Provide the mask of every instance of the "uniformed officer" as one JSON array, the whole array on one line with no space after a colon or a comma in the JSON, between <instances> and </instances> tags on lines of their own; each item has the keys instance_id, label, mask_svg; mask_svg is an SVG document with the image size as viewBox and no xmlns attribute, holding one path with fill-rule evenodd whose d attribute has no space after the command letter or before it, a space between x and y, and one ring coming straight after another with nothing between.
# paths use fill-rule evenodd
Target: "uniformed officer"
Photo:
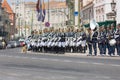
<instances>
[{"instance_id":1,"label":"uniformed officer","mask_svg":"<svg viewBox=\"0 0 120 80\"><path fill-rule=\"evenodd\" d=\"M60 49L60 53L63 53L64 55L65 51L65 36L64 29L61 29L60 34L60 41L59 41L61 44Z\"/></svg>"},{"instance_id":2,"label":"uniformed officer","mask_svg":"<svg viewBox=\"0 0 120 80\"><path fill-rule=\"evenodd\" d=\"M108 25L106 29L106 37L107 41L106 42L108 51L108 55L110 55L111 57L110 50L110 46L109 42L110 38L110 26Z\"/></svg>"},{"instance_id":3,"label":"uniformed officer","mask_svg":"<svg viewBox=\"0 0 120 80\"><path fill-rule=\"evenodd\" d=\"M106 32L104 26L104 25L99 28L98 43L98 46L100 51L100 55L104 56L105 54L106 56Z\"/></svg>"},{"instance_id":4,"label":"uniformed officer","mask_svg":"<svg viewBox=\"0 0 120 80\"><path fill-rule=\"evenodd\" d=\"M88 31L87 37L87 41L89 52L88 56L91 56L92 54L92 33L90 28L86 30Z\"/></svg>"},{"instance_id":5,"label":"uniformed officer","mask_svg":"<svg viewBox=\"0 0 120 80\"><path fill-rule=\"evenodd\" d=\"M97 41L98 33L97 28L96 26L92 33L92 43L94 52L94 56L98 55L97 54Z\"/></svg>"},{"instance_id":6,"label":"uniformed officer","mask_svg":"<svg viewBox=\"0 0 120 80\"><path fill-rule=\"evenodd\" d=\"M106 55L106 50L107 44L106 31L105 27L103 25L102 30L102 45L103 51L103 55Z\"/></svg>"},{"instance_id":7,"label":"uniformed officer","mask_svg":"<svg viewBox=\"0 0 120 80\"><path fill-rule=\"evenodd\" d=\"M112 45L110 44L110 40L114 39L114 36L111 26L108 26L107 29L107 43L108 53L110 56L114 55L114 45Z\"/></svg>"},{"instance_id":8,"label":"uniformed officer","mask_svg":"<svg viewBox=\"0 0 120 80\"><path fill-rule=\"evenodd\" d=\"M115 32L115 28L114 24L111 24L111 39L115 39L115 35L114 37L116 30ZM112 50L112 54L115 55L115 45L112 45L111 50Z\"/></svg>"},{"instance_id":9,"label":"uniformed officer","mask_svg":"<svg viewBox=\"0 0 120 80\"><path fill-rule=\"evenodd\" d=\"M82 50L85 54L86 52L86 34L84 30L83 31L83 27L81 30L82 42L81 47L82 45Z\"/></svg>"},{"instance_id":10,"label":"uniformed officer","mask_svg":"<svg viewBox=\"0 0 120 80\"><path fill-rule=\"evenodd\" d=\"M72 39L73 45L73 52L77 52L77 48L76 43L77 45L77 36L76 35L78 28L74 28L73 33L73 41Z\"/></svg>"},{"instance_id":11,"label":"uniformed officer","mask_svg":"<svg viewBox=\"0 0 120 80\"><path fill-rule=\"evenodd\" d=\"M99 28L98 41L98 46L100 53L100 55L103 55L103 51L102 44L102 35L103 37L102 32L102 27Z\"/></svg>"},{"instance_id":12,"label":"uniformed officer","mask_svg":"<svg viewBox=\"0 0 120 80\"><path fill-rule=\"evenodd\" d=\"M69 44L70 46L69 36L70 28L67 28L65 32L65 38L66 44L65 42L66 46L65 48L66 52L68 52L70 51L70 49Z\"/></svg>"},{"instance_id":13,"label":"uniformed officer","mask_svg":"<svg viewBox=\"0 0 120 80\"><path fill-rule=\"evenodd\" d=\"M73 52L73 38L75 33L74 32L73 28L71 28L68 30L68 34L69 42L70 43L68 48L70 52Z\"/></svg>"},{"instance_id":14,"label":"uniformed officer","mask_svg":"<svg viewBox=\"0 0 120 80\"><path fill-rule=\"evenodd\" d=\"M76 40L76 52L82 52L81 43L82 36L81 35L81 30L79 29L77 29L75 34Z\"/></svg>"},{"instance_id":15,"label":"uniformed officer","mask_svg":"<svg viewBox=\"0 0 120 80\"><path fill-rule=\"evenodd\" d=\"M116 43L117 55L119 55L120 57L120 24L118 24L116 28L115 37Z\"/></svg>"}]
</instances>

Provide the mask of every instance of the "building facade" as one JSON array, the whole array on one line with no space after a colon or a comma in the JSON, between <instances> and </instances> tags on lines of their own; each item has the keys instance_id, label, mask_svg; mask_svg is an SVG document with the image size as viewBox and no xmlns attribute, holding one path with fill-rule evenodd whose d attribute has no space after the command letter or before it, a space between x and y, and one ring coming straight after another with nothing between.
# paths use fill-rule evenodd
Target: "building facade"
<instances>
[{"instance_id":1,"label":"building facade","mask_svg":"<svg viewBox=\"0 0 120 80\"><path fill-rule=\"evenodd\" d=\"M48 3L45 3L46 13L46 15L45 22L49 22L50 23L50 27L59 28L66 27L66 22L68 19L68 15L69 11L68 13L68 8L65 1L58 1L52 0L49 2L49 6L48 8Z\"/></svg>"},{"instance_id":2,"label":"building facade","mask_svg":"<svg viewBox=\"0 0 120 80\"><path fill-rule=\"evenodd\" d=\"M14 21L15 23L14 19L15 21L15 16L9 4L8 4L7 0L4 0L0 2L0 37L2 37L6 39L7 40L8 40L14 37L15 31L15 25Z\"/></svg>"},{"instance_id":3,"label":"building facade","mask_svg":"<svg viewBox=\"0 0 120 80\"><path fill-rule=\"evenodd\" d=\"M36 4L35 2L25 2L25 25L23 29L25 30L23 30L24 32L23 33L27 35L25 36L29 36L30 35L32 31L37 30L35 31L39 31L40 27L40 22L37 21L37 17Z\"/></svg>"},{"instance_id":4,"label":"building facade","mask_svg":"<svg viewBox=\"0 0 120 80\"><path fill-rule=\"evenodd\" d=\"M51 23L50 24L50 27L55 27L55 28L62 27L66 26L66 22L68 18L68 9L66 5L65 1L60 1L50 0L49 5L48 7L48 2L45 2L46 15L45 18L44 22L42 22L38 21L37 16L36 6L36 2L32 2L28 1L26 2L23 0L11 0L12 6L13 11L16 13L16 26L18 30L18 36L28 36L30 35L32 30L35 31L33 30L37 31L41 30L45 28L49 28L49 27L46 27L45 24L47 22Z\"/></svg>"},{"instance_id":5,"label":"building facade","mask_svg":"<svg viewBox=\"0 0 120 80\"><path fill-rule=\"evenodd\" d=\"M115 9L116 13L116 19L118 25L120 22L120 0L116 0L116 11Z\"/></svg>"},{"instance_id":6,"label":"building facade","mask_svg":"<svg viewBox=\"0 0 120 80\"><path fill-rule=\"evenodd\" d=\"M90 23L90 20L94 19L94 5L92 1L86 5L82 7L81 14L82 12L81 16L81 20L83 25L86 24Z\"/></svg>"},{"instance_id":7,"label":"building facade","mask_svg":"<svg viewBox=\"0 0 120 80\"><path fill-rule=\"evenodd\" d=\"M12 38L13 38L16 32L15 23L15 14L8 3L7 0L4 0L2 3L2 8L5 10L6 14L7 16L8 14L8 20L6 20L4 26L7 26L9 28L6 28L6 30L9 34L9 37Z\"/></svg>"},{"instance_id":8,"label":"building facade","mask_svg":"<svg viewBox=\"0 0 120 80\"><path fill-rule=\"evenodd\" d=\"M94 7L94 11L95 19L97 22L102 22L108 20L113 20L113 16L112 18L109 14L111 14L112 10L111 8L111 4L112 0L94 0L94 5L95 3Z\"/></svg>"},{"instance_id":9,"label":"building facade","mask_svg":"<svg viewBox=\"0 0 120 80\"><path fill-rule=\"evenodd\" d=\"M113 23L115 24L115 19L118 23L119 19L119 16L118 16L120 11L118 11L119 9L118 5L119 5L119 0L118 0L118 2L116 2L117 6L115 10L117 12L116 17L117 15L117 19L115 16L112 10L111 4L113 0L91 0L86 2L86 5L85 3L84 5L85 1L81 0L83 3L83 5L81 9L81 14L80 18L81 16L81 21L83 25L91 23L90 22L90 20L94 19L97 23L98 21L99 26L105 25L105 26L109 25ZM116 1L117 1L117 0L114 0ZM88 28L88 25L87 26Z\"/></svg>"},{"instance_id":10,"label":"building facade","mask_svg":"<svg viewBox=\"0 0 120 80\"><path fill-rule=\"evenodd\" d=\"M18 37L23 36L22 29L25 25L24 23L25 21L24 22L25 16L25 5L24 7L25 1L23 0L11 0L11 7L13 11L15 14L15 27L16 27L18 32L17 32L16 36Z\"/></svg>"}]
</instances>

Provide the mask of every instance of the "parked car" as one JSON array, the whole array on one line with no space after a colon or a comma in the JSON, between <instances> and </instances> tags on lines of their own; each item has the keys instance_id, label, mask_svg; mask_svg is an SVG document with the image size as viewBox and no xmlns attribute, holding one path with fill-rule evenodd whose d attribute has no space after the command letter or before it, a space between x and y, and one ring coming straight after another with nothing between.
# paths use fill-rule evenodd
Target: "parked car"
<instances>
[{"instance_id":1,"label":"parked car","mask_svg":"<svg viewBox=\"0 0 120 80\"><path fill-rule=\"evenodd\" d=\"M7 48L12 48L19 47L20 46L20 42L18 41L9 41L7 44Z\"/></svg>"},{"instance_id":2,"label":"parked car","mask_svg":"<svg viewBox=\"0 0 120 80\"><path fill-rule=\"evenodd\" d=\"M25 39L24 38L20 38L18 41L20 42L20 45L21 47L25 45Z\"/></svg>"}]
</instances>

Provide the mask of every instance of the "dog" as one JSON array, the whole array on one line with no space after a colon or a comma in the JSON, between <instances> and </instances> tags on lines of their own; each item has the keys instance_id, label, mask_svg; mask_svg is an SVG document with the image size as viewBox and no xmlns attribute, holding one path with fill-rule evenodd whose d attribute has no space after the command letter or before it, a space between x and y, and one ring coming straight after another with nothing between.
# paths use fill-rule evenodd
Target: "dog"
<instances>
[{"instance_id":1,"label":"dog","mask_svg":"<svg viewBox=\"0 0 120 80\"><path fill-rule=\"evenodd\" d=\"M27 46L26 45L22 47L22 51L23 53L27 53Z\"/></svg>"}]
</instances>

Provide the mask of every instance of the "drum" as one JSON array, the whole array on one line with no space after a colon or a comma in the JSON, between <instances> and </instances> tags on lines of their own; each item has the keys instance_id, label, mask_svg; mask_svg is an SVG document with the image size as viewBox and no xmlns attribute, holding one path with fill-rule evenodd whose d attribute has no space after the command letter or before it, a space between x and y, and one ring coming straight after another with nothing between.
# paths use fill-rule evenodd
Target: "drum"
<instances>
[{"instance_id":1,"label":"drum","mask_svg":"<svg viewBox=\"0 0 120 80\"><path fill-rule=\"evenodd\" d=\"M115 39L111 39L110 41L109 39L109 43L112 47L113 46L116 44L116 40Z\"/></svg>"}]
</instances>

